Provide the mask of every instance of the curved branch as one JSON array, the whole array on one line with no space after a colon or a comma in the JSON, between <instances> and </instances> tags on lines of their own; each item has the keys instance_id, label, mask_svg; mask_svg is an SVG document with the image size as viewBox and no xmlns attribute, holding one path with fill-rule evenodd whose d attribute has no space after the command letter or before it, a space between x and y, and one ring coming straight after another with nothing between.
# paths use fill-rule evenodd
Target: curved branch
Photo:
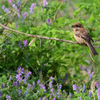
<instances>
[{"instance_id":1,"label":"curved branch","mask_svg":"<svg viewBox=\"0 0 100 100\"><path fill-rule=\"evenodd\" d=\"M72 41L65 40L63 39L55 38L51 38L37 35L33 35L25 33L18 31L15 30L5 26L5 25L0 24L0 26L1 26L6 29L10 30L17 33L25 35L31 37L39 38L49 40L53 40L65 42L69 43L78 44L79 44L79 43ZM99 46L93 46L96 48L100 48Z\"/></svg>"}]
</instances>

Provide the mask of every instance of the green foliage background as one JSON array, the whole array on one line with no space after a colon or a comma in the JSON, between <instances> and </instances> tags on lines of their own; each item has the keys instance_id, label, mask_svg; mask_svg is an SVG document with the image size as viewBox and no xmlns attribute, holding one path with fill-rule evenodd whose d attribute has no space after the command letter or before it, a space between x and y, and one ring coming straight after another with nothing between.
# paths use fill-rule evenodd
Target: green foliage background
<instances>
[{"instance_id":1,"label":"green foliage background","mask_svg":"<svg viewBox=\"0 0 100 100\"><path fill-rule=\"evenodd\" d=\"M2 77L4 74L9 76L11 74L16 71L16 70L19 65L27 70L27 69L31 71L32 71L35 81L39 78L44 81L48 80L49 77L52 76L56 78L56 79L60 79L60 83L64 84L63 85L63 88L68 87L67 91L72 91L72 84L76 83L80 85L85 83L85 80L83 80L87 77L87 73L85 76L84 74L79 67L80 66L86 67L87 68L91 67L91 70L95 72L94 78L97 79L95 78L99 75L100 65L100 50L99 48L95 48L99 55L97 56L90 56L90 52L87 46L81 46L77 44L73 44L64 42L60 42L53 40L47 40L39 38L35 39L31 46L25 47L23 45L23 49L19 48L18 41L24 42L23 41L23 40L27 40L29 44L32 41L33 37L27 37L24 35L22 35L12 31L4 29L0 26L0 76ZM82 23L84 27L88 29L90 34L93 38L95 42L95 43L92 44L95 46L99 46L100 48L100 38L97 37L100 35L100 1L98 0L69 0L65 2L61 5L61 1L55 0L50 0L48 6L42 9L42 0L30 0L25 7L22 8L21 13L28 12L28 16L23 19L17 17L17 13L14 10L10 5L7 0L3 1L0 1L0 9L1 13L0 18L0 24L6 24L6 26L11 28L12 29L26 33L34 35L38 35L46 37L50 37L68 40L71 41L75 41L71 27L74 23L78 22ZM35 8L34 9L34 13L32 14L29 13L29 8L33 2L37 4ZM10 13L6 15L6 14L2 9L2 5L5 5L8 9L8 6L11 12ZM66 82L63 82L66 73L68 74L68 78ZM47 19L50 19L50 24L47 23ZM26 3L22 0L22 6ZM17 29L15 23L17 23L18 27Z\"/></svg>"}]
</instances>

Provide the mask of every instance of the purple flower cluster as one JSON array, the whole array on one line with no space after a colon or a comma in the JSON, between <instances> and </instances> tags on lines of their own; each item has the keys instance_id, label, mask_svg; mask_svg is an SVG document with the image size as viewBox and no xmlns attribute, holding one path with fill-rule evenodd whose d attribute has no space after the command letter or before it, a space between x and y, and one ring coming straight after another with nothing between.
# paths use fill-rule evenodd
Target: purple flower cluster
<instances>
[{"instance_id":1,"label":"purple flower cluster","mask_svg":"<svg viewBox=\"0 0 100 100\"><path fill-rule=\"evenodd\" d=\"M76 90L77 93L79 93L79 86L78 88L75 83L74 85L73 83L73 90ZM82 92L85 92L86 90L85 83L83 86L83 90ZM90 91L88 95L89 95L90 98L92 96L92 92ZM77 97L80 99L78 100L82 100L82 98L81 97ZM80 88L81 90L82 88L82 87ZM99 93L99 92L98 91L98 93Z\"/></svg>"},{"instance_id":2,"label":"purple flower cluster","mask_svg":"<svg viewBox=\"0 0 100 100\"><path fill-rule=\"evenodd\" d=\"M11 75L7 84L8 87L9 82L12 80L12 76Z\"/></svg>"},{"instance_id":3,"label":"purple flower cluster","mask_svg":"<svg viewBox=\"0 0 100 100\"><path fill-rule=\"evenodd\" d=\"M100 84L99 86L98 82L96 82L96 86L98 89L97 90L97 94L99 100L100 98Z\"/></svg>"},{"instance_id":4,"label":"purple flower cluster","mask_svg":"<svg viewBox=\"0 0 100 100\"><path fill-rule=\"evenodd\" d=\"M32 13L33 13L33 9L36 7L36 3L32 3L31 7L29 8L29 12Z\"/></svg>"},{"instance_id":5,"label":"purple flower cluster","mask_svg":"<svg viewBox=\"0 0 100 100\"><path fill-rule=\"evenodd\" d=\"M24 80L22 76L24 73L24 68L22 68L19 66L16 72L17 72L16 79L17 79L17 83L18 81L19 83L23 81L24 83L28 83L26 82L29 76L30 74L31 76L31 72L30 71L27 73L26 74Z\"/></svg>"},{"instance_id":6,"label":"purple flower cluster","mask_svg":"<svg viewBox=\"0 0 100 100\"><path fill-rule=\"evenodd\" d=\"M83 66L79 65L79 68L83 70L88 71L88 68L84 68Z\"/></svg>"},{"instance_id":7,"label":"purple flower cluster","mask_svg":"<svg viewBox=\"0 0 100 100\"><path fill-rule=\"evenodd\" d=\"M48 100L48 97L47 99L45 95L43 98L39 98L39 100Z\"/></svg>"},{"instance_id":8,"label":"purple flower cluster","mask_svg":"<svg viewBox=\"0 0 100 100\"><path fill-rule=\"evenodd\" d=\"M25 48L26 46L27 48L28 44L27 40L23 40L23 44ZM19 45L22 50L23 48L23 47L21 43L21 41L17 41L19 42L18 45Z\"/></svg>"},{"instance_id":9,"label":"purple flower cluster","mask_svg":"<svg viewBox=\"0 0 100 100\"><path fill-rule=\"evenodd\" d=\"M12 4L12 0L8 0L9 3Z\"/></svg>"},{"instance_id":10,"label":"purple flower cluster","mask_svg":"<svg viewBox=\"0 0 100 100\"><path fill-rule=\"evenodd\" d=\"M52 96L55 96L54 92L54 88L52 87L54 78L51 76L50 79L49 83L49 87L51 92L50 95L52 99Z\"/></svg>"},{"instance_id":11,"label":"purple flower cluster","mask_svg":"<svg viewBox=\"0 0 100 100\"><path fill-rule=\"evenodd\" d=\"M26 17L28 17L26 16L28 15L26 11L24 14L21 15L25 18Z\"/></svg>"},{"instance_id":12,"label":"purple flower cluster","mask_svg":"<svg viewBox=\"0 0 100 100\"><path fill-rule=\"evenodd\" d=\"M44 92L46 92L46 88L44 84L41 84L40 80L38 80L37 83L39 84L40 88L40 89L44 89Z\"/></svg>"},{"instance_id":13,"label":"purple flower cluster","mask_svg":"<svg viewBox=\"0 0 100 100\"><path fill-rule=\"evenodd\" d=\"M90 73L90 69L88 69L89 80L91 80L92 76L93 76L94 72Z\"/></svg>"},{"instance_id":14,"label":"purple flower cluster","mask_svg":"<svg viewBox=\"0 0 100 100\"><path fill-rule=\"evenodd\" d=\"M89 76L89 80L91 80L92 76L93 76L94 72L90 73L90 68L85 68L81 66L78 67L81 69L87 71Z\"/></svg>"},{"instance_id":15,"label":"purple flower cluster","mask_svg":"<svg viewBox=\"0 0 100 100\"><path fill-rule=\"evenodd\" d=\"M26 73L25 77L23 81L24 81L25 84L27 80L29 76L29 75L33 74L29 71L30 72Z\"/></svg>"},{"instance_id":16,"label":"purple flower cluster","mask_svg":"<svg viewBox=\"0 0 100 100\"><path fill-rule=\"evenodd\" d=\"M77 93L79 93L79 87L76 86L76 84L73 84L73 90L76 90Z\"/></svg>"},{"instance_id":17,"label":"purple flower cluster","mask_svg":"<svg viewBox=\"0 0 100 100\"><path fill-rule=\"evenodd\" d=\"M60 96L60 91L62 87L62 85L58 85L57 89L58 88L56 95L57 93L57 98L61 97Z\"/></svg>"},{"instance_id":18,"label":"purple flower cluster","mask_svg":"<svg viewBox=\"0 0 100 100\"><path fill-rule=\"evenodd\" d=\"M45 6L48 5L48 0L43 0L43 7L47 7Z\"/></svg>"},{"instance_id":19,"label":"purple flower cluster","mask_svg":"<svg viewBox=\"0 0 100 100\"><path fill-rule=\"evenodd\" d=\"M20 0L17 1L17 6L14 2L14 5L12 0L8 0L9 4L10 3L17 13L18 18L20 18L21 14L20 16L20 10L19 9L21 4ZM22 16L23 18L27 17L28 13L27 15L27 12L23 13ZM5 9L4 6L2 7L4 11L8 12L8 9Z\"/></svg>"},{"instance_id":20,"label":"purple flower cluster","mask_svg":"<svg viewBox=\"0 0 100 100\"><path fill-rule=\"evenodd\" d=\"M6 100L11 100L11 97L8 95L6 95Z\"/></svg>"},{"instance_id":21,"label":"purple flower cluster","mask_svg":"<svg viewBox=\"0 0 100 100\"><path fill-rule=\"evenodd\" d=\"M16 78L19 83L23 81L23 78L21 77L24 72L24 68L22 68L19 66L17 70L17 73Z\"/></svg>"},{"instance_id":22,"label":"purple flower cluster","mask_svg":"<svg viewBox=\"0 0 100 100\"><path fill-rule=\"evenodd\" d=\"M92 96L92 92L90 90L89 95L90 98Z\"/></svg>"},{"instance_id":23,"label":"purple flower cluster","mask_svg":"<svg viewBox=\"0 0 100 100\"><path fill-rule=\"evenodd\" d=\"M28 44L27 40L23 40L24 47L27 47L28 45Z\"/></svg>"},{"instance_id":24,"label":"purple flower cluster","mask_svg":"<svg viewBox=\"0 0 100 100\"><path fill-rule=\"evenodd\" d=\"M9 8L5 8L4 4L2 7L2 8L4 11L4 12L8 13L9 12Z\"/></svg>"},{"instance_id":25,"label":"purple flower cluster","mask_svg":"<svg viewBox=\"0 0 100 100\"><path fill-rule=\"evenodd\" d=\"M28 92L31 87L31 85L29 83L27 86L26 93L24 94L28 94Z\"/></svg>"},{"instance_id":26,"label":"purple flower cluster","mask_svg":"<svg viewBox=\"0 0 100 100\"><path fill-rule=\"evenodd\" d=\"M18 0L17 4L18 6L19 8L21 4L20 0Z\"/></svg>"},{"instance_id":27,"label":"purple flower cluster","mask_svg":"<svg viewBox=\"0 0 100 100\"><path fill-rule=\"evenodd\" d=\"M32 74L30 71L25 74L24 73L24 68L21 68L20 65L17 69L16 74L17 72L16 79L17 80L13 81L13 83L12 87L16 87L17 88L17 92L20 97L22 94L22 90L19 88L22 83L27 84L28 84L27 86L26 92L24 93L25 95L28 94L29 89L32 87L32 85L29 84L27 82L28 77ZM2 88L9 87L10 84L8 83L12 80L13 80L11 75L7 83L7 85L3 84L2 83ZM11 97L8 95L6 95L6 100L11 100ZM35 82L33 82L33 88L34 88L35 84ZM1 91L0 93L0 97L2 97Z\"/></svg>"}]
</instances>

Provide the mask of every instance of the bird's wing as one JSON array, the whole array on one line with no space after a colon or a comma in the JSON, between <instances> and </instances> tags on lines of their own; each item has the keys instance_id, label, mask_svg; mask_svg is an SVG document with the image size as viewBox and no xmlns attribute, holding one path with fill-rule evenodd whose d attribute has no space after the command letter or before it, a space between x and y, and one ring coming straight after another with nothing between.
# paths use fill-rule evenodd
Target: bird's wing
<instances>
[{"instance_id":1,"label":"bird's wing","mask_svg":"<svg viewBox=\"0 0 100 100\"><path fill-rule=\"evenodd\" d=\"M85 40L89 41L92 40L93 42L93 40L90 34L89 34L87 29L83 28L82 28L75 32L76 34L75 35L79 37L84 39Z\"/></svg>"}]
</instances>

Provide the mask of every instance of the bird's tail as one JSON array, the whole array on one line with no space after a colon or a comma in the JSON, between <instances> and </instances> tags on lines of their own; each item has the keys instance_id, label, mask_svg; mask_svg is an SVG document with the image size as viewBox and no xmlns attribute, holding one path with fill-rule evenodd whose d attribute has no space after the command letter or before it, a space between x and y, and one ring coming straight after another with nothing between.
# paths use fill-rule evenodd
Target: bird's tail
<instances>
[{"instance_id":1,"label":"bird's tail","mask_svg":"<svg viewBox=\"0 0 100 100\"><path fill-rule=\"evenodd\" d=\"M88 46L93 55L98 55L98 54L91 43L89 42L87 42L87 46Z\"/></svg>"}]
</instances>

